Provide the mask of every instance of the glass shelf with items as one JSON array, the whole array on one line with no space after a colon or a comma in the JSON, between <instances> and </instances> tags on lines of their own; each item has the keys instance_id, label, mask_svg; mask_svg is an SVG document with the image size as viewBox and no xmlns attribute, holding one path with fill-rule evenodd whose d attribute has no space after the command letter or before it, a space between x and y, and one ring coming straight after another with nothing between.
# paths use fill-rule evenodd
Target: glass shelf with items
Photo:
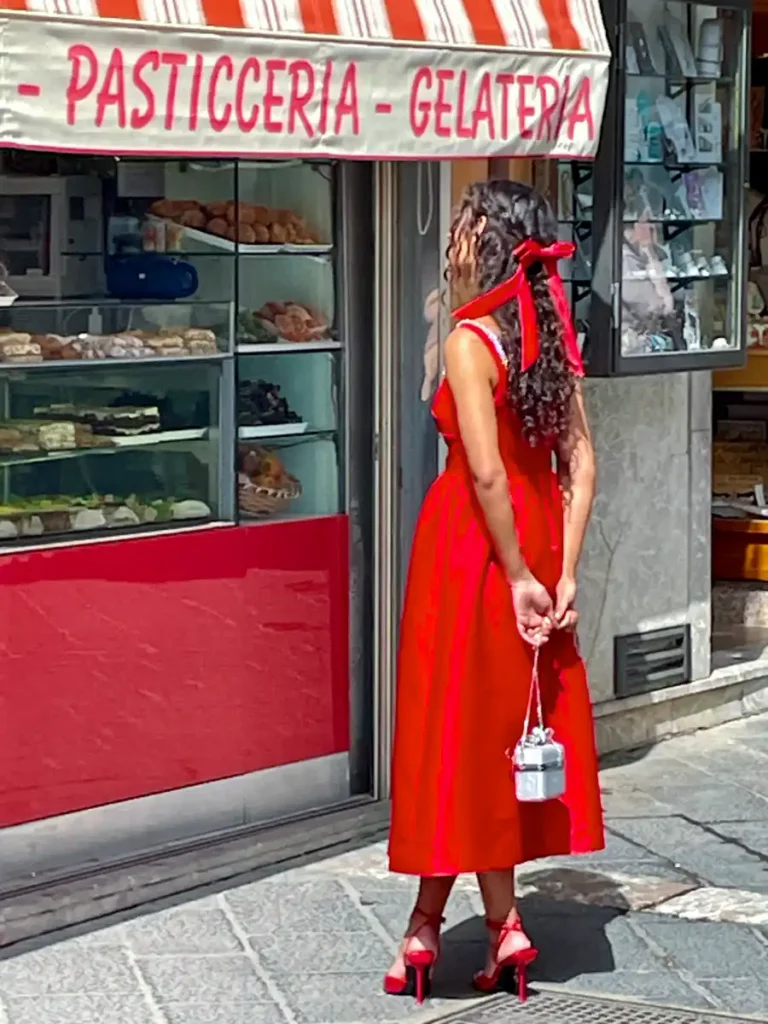
<instances>
[{"instance_id":1,"label":"glass shelf with items","mask_svg":"<svg viewBox=\"0 0 768 1024\"><path fill-rule=\"evenodd\" d=\"M342 509L341 393L343 345L338 329L336 164L328 161L102 160L79 164L76 177L52 156L16 171L0 204L0 281L13 280L19 287L0 297L0 542L45 543L66 538L236 519L238 493L244 517L337 515ZM232 487L233 446L241 468L236 489ZM10 254L32 253L21 262Z\"/></svg>"},{"instance_id":2,"label":"glass shelf with items","mask_svg":"<svg viewBox=\"0 0 768 1024\"><path fill-rule=\"evenodd\" d=\"M620 0L608 17L608 28L623 40L623 59L614 67L613 98L591 180L579 183L569 214L575 219L591 212L595 261L589 306L588 372L599 377L724 367L741 363L742 301L744 283L743 238L744 179L748 90L747 4L736 0L716 4L697 0Z\"/></svg>"},{"instance_id":3,"label":"glass shelf with items","mask_svg":"<svg viewBox=\"0 0 768 1024\"><path fill-rule=\"evenodd\" d=\"M288 360L280 354L240 355L238 360L237 434L238 491L241 514L264 518L289 512L296 515L336 515L341 509L339 462L339 413L340 377L339 352L306 352Z\"/></svg>"},{"instance_id":4,"label":"glass shelf with items","mask_svg":"<svg viewBox=\"0 0 768 1024\"><path fill-rule=\"evenodd\" d=\"M164 193L140 210L148 235L155 235L159 246L205 255L215 253L245 256L316 254L330 253L333 248L332 193L333 165L295 160L254 163L245 161L230 164L183 163L169 164Z\"/></svg>"},{"instance_id":5,"label":"glass shelf with items","mask_svg":"<svg viewBox=\"0 0 768 1024\"><path fill-rule=\"evenodd\" d=\"M112 536L119 532L175 528L226 519L232 512L225 507L220 444L221 422L221 369L215 364L144 367L142 375L106 365L101 374L20 369L0 380L0 543L38 543L91 536Z\"/></svg>"},{"instance_id":6,"label":"glass shelf with items","mask_svg":"<svg viewBox=\"0 0 768 1024\"><path fill-rule=\"evenodd\" d=\"M159 303L131 304L120 301L88 303L82 300L64 302L26 301L0 311L0 373L21 366L28 368L90 368L117 363L145 363L158 361L215 359L228 352L233 334L234 302L212 302L192 299L183 303Z\"/></svg>"},{"instance_id":7,"label":"glass shelf with items","mask_svg":"<svg viewBox=\"0 0 768 1024\"><path fill-rule=\"evenodd\" d=\"M238 264L238 312L236 341L238 351L254 351L259 346L295 345L305 347L334 348L338 339L335 328L336 310L335 268L332 259L328 257L285 256L276 259L269 257L241 259Z\"/></svg>"},{"instance_id":8,"label":"glass shelf with items","mask_svg":"<svg viewBox=\"0 0 768 1024\"><path fill-rule=\"evenodd\" d=\"M621 361L689 354L695 358L738 349L734 269L739 205L737 141L730 122L736 80L723 75L723 68L738 65L739 20L730 19L729 13L705 4L655 0L650 6L630 0L625 51L627 71L624 102L624 176L622 192L618 342Z\"/></svg>"}]
</instances>

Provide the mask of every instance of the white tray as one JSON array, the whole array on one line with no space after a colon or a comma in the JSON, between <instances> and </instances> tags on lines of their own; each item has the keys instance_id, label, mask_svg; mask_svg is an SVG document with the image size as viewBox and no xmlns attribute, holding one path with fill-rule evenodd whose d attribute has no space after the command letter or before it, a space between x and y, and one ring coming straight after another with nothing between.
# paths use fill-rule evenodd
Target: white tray
<instances>
[{"instance_id":1,"label":"white tray","mask_svg":"<svg viewBox=\"0 0 768 1024\"><path fill-rule=\"evenodd\" d=\"M15 302L19 295L3 281L0 281L0 307L9 307Z\"/></svg>"},{"instance_id":2,"label":"white tray","mask_svg":"<svg viewBox=\"0 0 768 1024\"><path fill-rule=\"evenodd\" d=\"M232 253L236 252L248 255L266 255L282 253L310 255L325 255L333 251L333 246L329 244L298 245L290 243L282 244L255 244L237 243L225 237L201 230L185 226L178 225L174 222L155 217L149 217L152 221L172 224L174 228L180 229L186 238ZM168 250L166 254L182 256L185 254L184 250Z\"/></svg>"},{"instance_id":3,"label":"white tray","mask_svg":"<svg viewBox=\"0 0 768 1024\"><path fill-rule=\"evenodd\" d=\"M238 435L240 439L250 439L291 436L304 434L308 430L309 424L306 422L261 426L239 426Z\"/></svg>"},{"instance_id":4,"label":"white tray","mask_svg":"<svg viewBox=\"0 0 768 1024\"><path fill-rule=\"evenodd\" d=\"M110 439L115 446L136 447L135 446L205 439L208 432L206 428L191 428L172 431L159 431L136 435L111 436Z\"/></svg>"}]
</instances>

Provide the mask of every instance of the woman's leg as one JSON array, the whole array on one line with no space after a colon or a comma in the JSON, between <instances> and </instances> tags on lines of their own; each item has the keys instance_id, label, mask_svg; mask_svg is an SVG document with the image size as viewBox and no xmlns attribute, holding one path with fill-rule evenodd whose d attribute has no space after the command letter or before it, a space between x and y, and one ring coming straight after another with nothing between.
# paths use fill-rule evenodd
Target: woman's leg
<instances>
[{"instance_id":1,"label":"woman's leg","mask_svg":"<svg viewBox=\"0 0 768 1024\"><path fill-rule=\"evenodd\" d=\"M481 892L487 921L496 923L496 928L488 928L489 942L486 964L486 974L491 975L497 962L523 949L530 948L531 942L523 931L509 931L501 944L497 949L500 926L505 922L512 922L518 918L516 905L514 879L514 869L504 870L479 873L477 877Z\"/></svg>"},{"instance_id":2,"label":"woman's leg","mask_svg":"<svg viewBox=\"0 0 768 1024\"><path fill-rule=\"evenodd\" d=\"M455 881L455 876L421 877L417 899L395 961L389 973L392 978L405 978L404 954L406 947L411 951L428 950L437 954L439 942L439 922Z\"/></svg>"}]
</instances>

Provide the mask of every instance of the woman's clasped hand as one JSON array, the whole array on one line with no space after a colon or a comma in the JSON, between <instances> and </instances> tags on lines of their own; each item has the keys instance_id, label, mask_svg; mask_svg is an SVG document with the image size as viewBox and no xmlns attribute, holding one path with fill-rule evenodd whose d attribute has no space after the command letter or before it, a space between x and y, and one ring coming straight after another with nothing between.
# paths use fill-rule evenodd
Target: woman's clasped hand
<instances>
[{"instance_id":1,"label":"woman's clasped hand","mask_svg":"<svg viewBox=\"0 0 768 1024\"><path fill-rule=\"evenodd\" d=\"M510 586L518 631L525 641L534 646L540 646L548 640L552 630L573 630L578 622L578 614L574 606L577 586L572 578L562 577L558 584L554 601L547 588L531 575L527 574L523 577L510 582Z\"/></svg>"}]
</instances>

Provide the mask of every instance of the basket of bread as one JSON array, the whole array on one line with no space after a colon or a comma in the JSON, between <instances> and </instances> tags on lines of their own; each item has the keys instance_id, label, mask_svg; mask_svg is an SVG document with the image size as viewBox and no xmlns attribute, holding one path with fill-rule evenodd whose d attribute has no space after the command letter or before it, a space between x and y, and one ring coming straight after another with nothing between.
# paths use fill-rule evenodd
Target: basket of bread
<instances>
[{"instance_id":1,"label":"basket of bread","mask_svg":"<svg viewBox=\"0 0 768 1024\"><path fill-rule=\"evenodd\" d=\"M217 201L205 203L194 200L179 200L161 199L152 204L149 211L151 215L175 224L244 244L295 245L317 245L322 243L309 228L304 220L289 209L272 209L265 206L245 202Z\"/></svg>"},{"instance_id":2,"label":"basket of bread","mask_svg":"<svg viewBox=\"0 0 768 1024\"><path fill-rule=\"evenodd\" d=\"M265 517L274 515L282 511L301 495L302 490L300 482L288 473L282 461L275 452L260 446L240 445L238 449L238 503L240 511L252 516Z\"/></svg>"}]
</instances>

